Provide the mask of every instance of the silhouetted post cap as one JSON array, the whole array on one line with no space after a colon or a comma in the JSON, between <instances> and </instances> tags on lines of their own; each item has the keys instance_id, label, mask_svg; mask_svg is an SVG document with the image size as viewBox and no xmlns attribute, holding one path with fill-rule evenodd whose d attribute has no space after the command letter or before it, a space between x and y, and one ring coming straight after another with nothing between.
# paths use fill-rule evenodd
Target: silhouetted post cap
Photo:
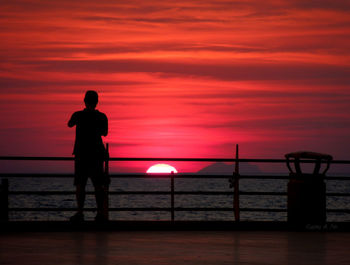
<instances>
[{"instance_id":1,"label":"silhouetted post cap","mask_svg":"<svg viewBox=\"0 0 350 265\"><path fill-rule=\"evenodd\" d=\"M303 174L301 170L300 163L300 159L310 159L315 160L315 167L312 175L318 175L321 173L319 173L321 166L321 162L323 161L327 163L327 165L325 169L320 175L324 175L328 170L330 166L330 162L334 159L331 155L313 152L307 151L297 151L299 152L295 152L289 153L285 155L286 159L287 166L289 170L291 175L301 175ZM295 173L292 169L290 165L290 158L294 159Z\"/></svg>"}]
</instances>

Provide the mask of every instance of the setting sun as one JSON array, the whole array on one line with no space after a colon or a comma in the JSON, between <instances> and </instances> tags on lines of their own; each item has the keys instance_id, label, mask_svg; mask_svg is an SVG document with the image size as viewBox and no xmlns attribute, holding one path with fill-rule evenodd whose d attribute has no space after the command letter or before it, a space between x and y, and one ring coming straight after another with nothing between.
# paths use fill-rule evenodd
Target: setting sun
<instances>
[{"instance_id":1,"label":"setting sun","mask_svg":"<svg viewBox=\"0 0 350 265\"><path fill-rule=\"evenodd\" d=\"M167 164L158 164L151 166L147 171L147 173L170 173L175 172L173 173L178 173L176 169L174 167Z\"/></svg>"}]
</instances>

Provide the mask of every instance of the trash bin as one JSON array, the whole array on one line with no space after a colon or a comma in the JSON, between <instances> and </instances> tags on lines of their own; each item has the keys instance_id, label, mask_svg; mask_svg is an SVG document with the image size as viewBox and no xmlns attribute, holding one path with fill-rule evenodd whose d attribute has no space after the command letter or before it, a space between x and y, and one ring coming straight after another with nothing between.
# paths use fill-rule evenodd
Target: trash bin
<instances>
[{"instance_id":1,"label":"trash bin","mask_svg":"<svg viewBox=\"0 0 350 265\"><path fill-rule=\"evenodd\" d=\"M331 155L305 151L299 152L290 153L285 155L288 168L290 172L290 179L288 185L287 198L288 218L288 223L294 226L317 225L324 225L326 222L326 187L324 177L330 166L332 159ZM314 169L312 173L303 173L301 169L300 159L314 164ZM325 169L320 174L321 166L326 163ZM291 166L291 162L294 162L294 171Z\"/></svg>"}]
</instances>

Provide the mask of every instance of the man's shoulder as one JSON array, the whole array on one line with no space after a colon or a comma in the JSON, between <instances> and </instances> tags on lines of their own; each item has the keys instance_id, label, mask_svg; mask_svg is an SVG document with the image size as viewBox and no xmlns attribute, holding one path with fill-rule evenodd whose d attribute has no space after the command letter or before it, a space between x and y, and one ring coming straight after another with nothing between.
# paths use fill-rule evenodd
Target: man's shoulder
<instances>
[{"instance_id":1,"label":"man's shoulder","mask_svg":"<svg viewBox=\"0 0 350 265\"><path fill-rule=\"evenodd\" d=\"M104 113L97 110L93 110L93 111L85 109L83 110L82 110L74 112L72 116L73 116L77 119L88 119L95 118L103 120L107 120L107 116Z\"/></svg>"},{"instance_id":2,"label":"man's shoulder","mask_svg":"<svg viewBox=\"0 0 350 265\"><path fill-rule=\"evenodd\" d=\"M106 119L107 119L107 117L105 113L101 112L98 110L96 110L96 112L101 118Z\"/></svg>"}]
</instances>

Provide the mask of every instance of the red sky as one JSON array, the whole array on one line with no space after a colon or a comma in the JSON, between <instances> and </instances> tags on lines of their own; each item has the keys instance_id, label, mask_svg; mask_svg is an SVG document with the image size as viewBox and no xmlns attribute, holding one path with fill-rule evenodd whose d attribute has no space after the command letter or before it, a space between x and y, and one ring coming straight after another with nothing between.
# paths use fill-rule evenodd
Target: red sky
<instances>
[{"instance_id":1,"label":"red sky","mask_svg":"<svg viewBox=\"0 0 350 265\"><path fill-rule=\"evenodd\" d=\"M301 150L308 150L332 154L337 159L350 159L350 52L350 2L338 0L320 1L290 0L262 1L258 0L240 1L108 1L34 0L30 1L6 0L0 3L0 94L0 155L67 156L71 155L75 131L65 126L72 112L83 108L83 97L86 90L97 90L101 96L98 108L109 116L110 134L105 140L111 144L111 156L132 157L233 157L235 144L240 144L241 156L245 158L282 158L285 153Z\"/></svg>"}]
</instances>

